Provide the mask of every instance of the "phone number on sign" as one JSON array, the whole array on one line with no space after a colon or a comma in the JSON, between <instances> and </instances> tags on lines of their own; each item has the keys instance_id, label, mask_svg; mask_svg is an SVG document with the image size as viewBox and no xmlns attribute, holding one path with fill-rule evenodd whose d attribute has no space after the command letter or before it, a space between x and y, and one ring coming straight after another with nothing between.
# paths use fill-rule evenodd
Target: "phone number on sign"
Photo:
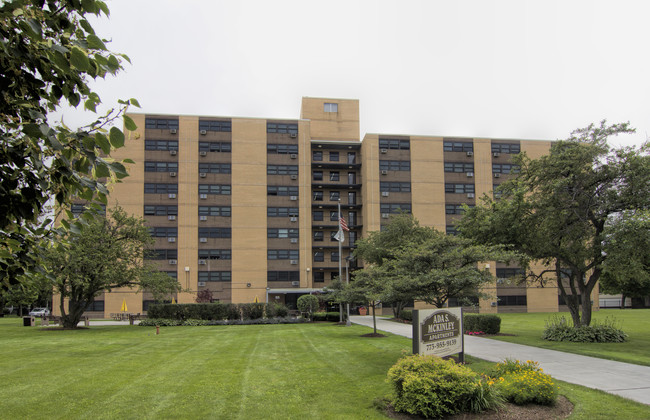
<instances>
[{"instance_id":1,"label":"phone number on sign","mask_svg":"<svg viewBox=\"0 0 650 420\"><path fill-rule=\"evenodd\" d=\"M427 344L426 346L426 350L429 351L442 349L447 347L456 345L458 340L454 339L450 339L450 340L435 342L437 343Z\"/></svg>"}]
</instances>

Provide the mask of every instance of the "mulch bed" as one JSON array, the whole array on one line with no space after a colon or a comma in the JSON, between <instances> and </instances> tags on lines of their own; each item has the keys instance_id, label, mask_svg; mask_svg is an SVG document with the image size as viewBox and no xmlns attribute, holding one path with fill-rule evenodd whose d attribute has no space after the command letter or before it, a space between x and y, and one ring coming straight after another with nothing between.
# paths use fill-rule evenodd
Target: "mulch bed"
<instances>
[{"instance_id":1,"label":"mulch bed","mask_svg":"<svg viewBox=\"0 0 650 420\"><path fill-rule=\"evenodd\" d=\"M482 413L472 414L464 413L451 416L444 418L447 420L541 420L564 419L571 415L573 408L573 404L563 396L561 394L554 406L529 405L521 406L508 403L498 411L489 411ZM416 416L395 412L390 405L386 410L387 416L393 419L402 420L421 420L425 417Z\"/></svg>"},{"instance_id":2,"label":"mulch bed","mask_svg":"<svg viewBox=\"0 0 650 420\"><path fill-rule=\"evenodd\" d=\"M372 337L377 338L382 337L386 337L385 335L378 333L371 333L367 334L361 335L361 337Z\"/></svg>"}]
</instances>

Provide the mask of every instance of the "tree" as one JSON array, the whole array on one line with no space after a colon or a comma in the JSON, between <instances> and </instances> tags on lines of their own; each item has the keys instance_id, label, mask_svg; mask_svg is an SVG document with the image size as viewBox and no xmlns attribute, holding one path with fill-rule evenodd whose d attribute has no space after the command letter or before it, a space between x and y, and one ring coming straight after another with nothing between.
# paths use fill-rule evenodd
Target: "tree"
<instances>
[{"instance_id":1,"label":"tree","mask_svg":"<svg viewBox=\"0 0 650 420\"><path fill-rule=\"evenodd\" d=\"M345 302L366 304L372 308L374 334L377 334L376 317L376 313L377 305L384 300L387 296L390 279L390 275L387 271L385 266L371 266L355 272L354 279L350 284L343 287L341 293L341 299Z\"/></svg>"},{"instance_id":2,"label":"tree","mask_svg":"<svg viewBox=\"0 0 650 420\"><path fill-rule=\"evenodd\" d=\"M315 296L310 294L308 295L304 295L300 296L297 300L297 307L300 312L307 313L309 318L312 318L314 312L318 309L319 305L319 299Z\"/></svg>"},{"instance_id":3,"label":"tree","mask_svg":"<svg viewBox=\"0 0 650 420\"><path fill-rule=\"evenodd\" d=\"M211 290L207 289L203 289L203 290L198 291L195 300L196 303L211 303L213 300L213 293Z\"/></svg>"},{"instance_id":4,"label":"tree","mask_svg":"<svg viewBox=\"0 0 650 420\"><path fill-rule=\"evenodd\" d=\"M105 218L95 218L81 228L79 233L70 232L66 241L53 243L45 257L46 266L53 281L54 291L60 295L61 299L60 309L62 314L62 323L65 328L75 328L84 312L99 294L116 288L129 287L152 292L157 299L181 289L177 280L149 266L144 258L145 248L153 243L149 230L144 224L144 220L127 215L121 208L111 209ZM66 312L65 301L68 300L68 308Z\"/></svg>"},{"instance_id":5,"label":"tree","mask_svg":"<svg viewBox=\"0 0 650 420\"><path fill-rule=\"evenodd\" d=\"M603 271L601 281L601 291L614 294L622 293L622 308L626 297L630 297L634 300L650 296L650 249L650 211L646 210L635 214L621 215L613 219L608 225L607 234L604 246L604 251L608 258L603 263Z\"/></svg>"},{"instance_id":6,"label":"tree","mask_svg":"<svg viewBox=\"0 0 650 420\"><path fill-rule=\"evenodd\" d=\"M591 294L601 275L608 257L604 250L608 221L614 216L649 208L650 195L650 159L647 154L648 146L644 145L640 149L626 148L611 150L607 144L608 136L634 132L627 123L608 126L604 121L598 126L593 125L574 131L569 139L552 143L549 154L534 160L523 154L513 157L520 170L519 176L503 184L498 191L500 197L496 200L486 197L482 198L483 205L468 210L458 226L463 235L486 244L509 244L532 260L540 261L550 267L541 273L528 274L543 282L550 272L555 278L561 295L567 304L575 327L591 323Z\"/></svg>"},{"instance_id":7,"label":"tree","mask_svg":"<svg viewBox=\"0 0 650 420\"><path fill-rule=\"evenodd\" d=\"M9 0L0 5L0 90L2 97L0 101L0 273L1 293L41 266L39 253L46 245L44 238L50 231L51 220L39 217L43 214L46 202L51 199L64 208L73 196L106 203L106 180L121 178L127 175L124 165L109 158L110 151L123 146L125 139L121 129L108 127L116 121L129 104L138 105L136 100L120 101L121 109L98 116L94 122L75 131L62 124L55 124L48 120L48 113L67 103L75 107L83 104L84 109L94 113L102 101L89 85L91 80L117 74L122 68L122 60L128 60L127 56L109 52L105 40L96 35L86 16L109 14L106 3L96 0L71 1L55 0ZM123 114L125 126L132 131L137 127L132 120ZM64 220L64 229L70 224Z\"/></svg>"}]
</instances>

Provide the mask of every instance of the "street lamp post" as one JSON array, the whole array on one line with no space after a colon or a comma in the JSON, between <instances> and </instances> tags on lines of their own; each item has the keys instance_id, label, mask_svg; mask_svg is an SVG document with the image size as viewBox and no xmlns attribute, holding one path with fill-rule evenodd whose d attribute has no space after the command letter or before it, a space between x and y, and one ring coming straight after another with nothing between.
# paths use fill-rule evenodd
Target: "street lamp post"
<instances>
[{"instance_id":1,"label":"street lamp post","mask_svg":"<svg viewBox=\"0 0 650 420\"><path fill-rule=\"evenodd\" d=\"M346 285L349 285L349 271L350 261L352 260L351 256L347 256L346 259ZM346 326L351 326L350 315L350 305L348 301L346 304L347 317Z\"/></svg>"}]
</instances>

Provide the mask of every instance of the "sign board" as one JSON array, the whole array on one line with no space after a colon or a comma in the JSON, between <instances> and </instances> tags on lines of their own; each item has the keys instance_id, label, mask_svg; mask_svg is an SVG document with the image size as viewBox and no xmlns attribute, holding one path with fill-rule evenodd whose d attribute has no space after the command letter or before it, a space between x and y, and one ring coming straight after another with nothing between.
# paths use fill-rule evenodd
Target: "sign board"
<instances>
[{"instance_id":1,"label":"sign board","mask_svg":"<svg viewBox=\"0 0 650 420\"><path fill-rule=\"evenodd\" d=\"M413 310L413 354L434 355L441 357L447 356L461 352L461 359L464 353L462 308L449 308L426 310Z\"/></svg>"}]
</instances>

